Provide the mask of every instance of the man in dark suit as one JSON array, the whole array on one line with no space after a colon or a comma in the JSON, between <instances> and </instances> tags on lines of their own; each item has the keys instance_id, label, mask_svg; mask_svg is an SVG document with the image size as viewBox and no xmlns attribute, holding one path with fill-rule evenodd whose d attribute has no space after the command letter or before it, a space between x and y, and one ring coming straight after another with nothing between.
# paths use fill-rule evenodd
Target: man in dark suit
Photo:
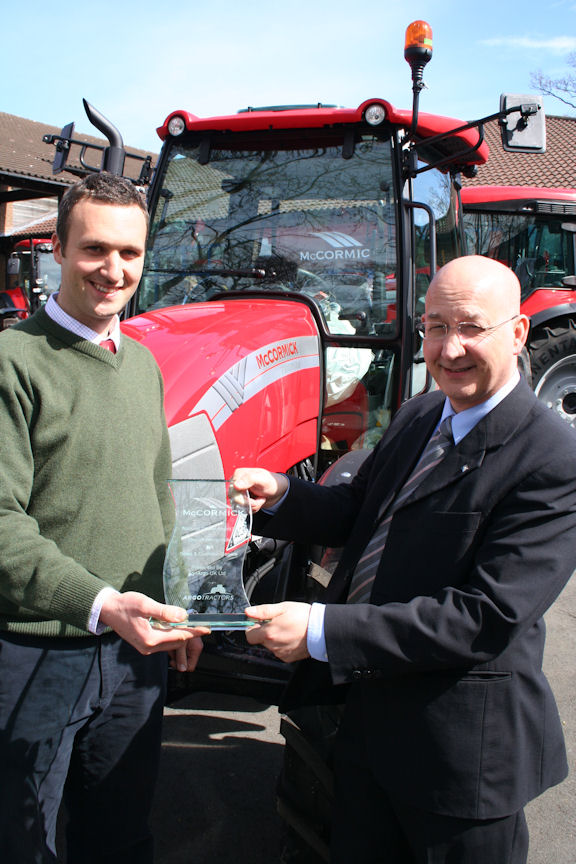
<instances>
[{"instance_id":1,"label":"man in dark suit","mask_svg":"<svg viewBox=\"0 0 576 864\"><path fill-rule=\"evenodd\" d=\"M576 435L539 401L516 371L530 323L520 312L520 287L514 273L493 260L472 256L452 261L438 272L428 291L424 321L424 357L439 390L407 401L351 483L326 488L257 469L237 469L234 486L251 491L258 533L345 548L322 604L287 603L249 608L248 615L263 622L248 632L248 641L263 644L286 662L300 660L283 707L326 701L345 703L335 758L336 809L333 831L332 862L362 864L524 864L529 843L523 809L525 803L567 776L566 754L557 709L542 667L545 631L542 617L576 568ZM442 437L430 442L439 426Z\"/></svg>"}]
</instances>

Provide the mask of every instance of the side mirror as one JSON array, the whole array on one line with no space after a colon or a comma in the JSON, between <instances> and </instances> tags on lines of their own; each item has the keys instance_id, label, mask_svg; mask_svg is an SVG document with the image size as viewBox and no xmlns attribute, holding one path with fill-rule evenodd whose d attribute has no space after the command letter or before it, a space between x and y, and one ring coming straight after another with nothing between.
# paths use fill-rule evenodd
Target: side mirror
<instances>
[{"instance_id":1,"label":"side mirror","mask_svg":"<svg viewBox=\"0 0 576 864\"><path fill-rule=\"evenodd\" d=\"M12 255L8 258L7 265L7 275L11 276L15 276L19 275L21 263L20 258L16 255L12 256Z\"/></svg>"},{"instance_id":2,"label":"side mirror","mask_svg":"<svg viewBox=\"0 0 576 864\"><path fill-rule=\"evenodd\" d=\"M73 121L62 128L60 138L56 143L56 152L53 163L52 172L54 174L60 173L65 169L69 155L70 147L69 140L73 138L75 125Z\"/></svg>"},{"instance_id":3,"label":"side mirror","mask_svg":"<svg viewBox=\"0 0 576 864\"><path fill-rule=\"evenodd\" d=\"M500 98L501 127L502 145L505 151L516 152L543 153L546 149L546 121L542 98L538 96L507 94L502 94Z\"/></svg>"}]
</instances>

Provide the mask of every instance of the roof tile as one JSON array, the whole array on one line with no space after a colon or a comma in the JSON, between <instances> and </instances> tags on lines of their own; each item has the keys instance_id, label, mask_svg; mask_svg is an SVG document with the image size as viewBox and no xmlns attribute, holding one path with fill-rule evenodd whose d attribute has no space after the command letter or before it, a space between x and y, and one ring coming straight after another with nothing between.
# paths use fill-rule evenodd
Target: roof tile
<instances>
[{"instance_id":1,"label":"roof tile","mask_svg":"<svg viewBox=\"0 0 576 864\"><path fill-rule=\"evenodd\" d=\"M490 156L487 163L479 168L477 177L473 179L463 179L463 186L494 185L510 185L537 186L549 188L559 187L576 188L576 117L547 115L546 120L546 152L542 154L534 153L513 153L504 150L501 144L499 124L496 120L485 125L485 136L490 148Z\"/></svg>"},{"instance_id":2,"label":"roof tile","mask_svg":"<svg viewBox=\"0 0 576 864\"><path fill-rule=\"evenodd\" d=\"M14 176L14 185L22 186L22 177L49 180L69 185L77 180L78 176L66 170L57 175L52 174L52 164L55 154L55 146L43 143L43 136L47 134L60 134L60 128L6 113L0 112L0 172L3 182L9 182L10 174ZM138 179L142 164L140 160L126 159L125 173L133 179ZM87 143L107 146L108 142L103 139L74 132L74 139ZM69 163L71 167L81 167L79 160L80 148L74 147L70 151ZM89 164L99 167L100 161L100 153L96 151L87 151L86 158ZM127 147L127 152L144 157L149 154L145 151Z\"/></svg>"}]
</instances>

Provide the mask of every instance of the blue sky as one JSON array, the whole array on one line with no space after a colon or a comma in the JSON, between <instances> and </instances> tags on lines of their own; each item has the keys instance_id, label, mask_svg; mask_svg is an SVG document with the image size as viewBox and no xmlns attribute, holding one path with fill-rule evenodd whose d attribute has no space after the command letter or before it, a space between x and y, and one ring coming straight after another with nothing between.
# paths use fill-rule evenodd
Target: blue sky
<instances>
[{"instance_id":1,"label":"blue sky","mask_svg":"<svg viewBox=\"0 0 576 864\"><path fill-rule=\"evenodd\" d=\"M530 73L540 70L554 78L567 73L566 56L576 50L576 0L487 0L474 5L457 0L356 0L220 0L216 2L171 0L98 0L89 4L29 1L22 7L12 2L2 10L2 50L0 54L0 110L60 127L74 119L77 131L94 133L81 107L84 96L119 128L126 144L156 152L161 144L154 131L173 109L186 109L199 116L231 113L248 105L327 102L354 108L367 98L383 97L398 107L411 107L411 72L403 57L405 28L413 19L426 19L433 28L434 55L423 76L428 87L422 95L421 110L469 120L497 111L500 92L530 94ZM547 114L564 114L567 110L560 101L545 98Z\"/></svg>"}]
</instances>

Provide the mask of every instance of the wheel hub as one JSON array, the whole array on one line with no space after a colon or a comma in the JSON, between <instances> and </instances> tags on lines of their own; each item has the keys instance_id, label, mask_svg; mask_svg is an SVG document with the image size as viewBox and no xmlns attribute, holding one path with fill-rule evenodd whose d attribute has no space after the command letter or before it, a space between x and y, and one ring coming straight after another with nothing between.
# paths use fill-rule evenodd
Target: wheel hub
<instances>
[{"instance_id":1,"label":"wheel hub","mask_svg":"<svg viewBox=\"0 0 576 864\"><path fill-rule=\"evenodd\" d=\"M560 360L547 370L535 387L535 392L539 399L552 409L556 411L563 420L576 428L576 355L571 355Z\"/></svg>"}]
</instances>

